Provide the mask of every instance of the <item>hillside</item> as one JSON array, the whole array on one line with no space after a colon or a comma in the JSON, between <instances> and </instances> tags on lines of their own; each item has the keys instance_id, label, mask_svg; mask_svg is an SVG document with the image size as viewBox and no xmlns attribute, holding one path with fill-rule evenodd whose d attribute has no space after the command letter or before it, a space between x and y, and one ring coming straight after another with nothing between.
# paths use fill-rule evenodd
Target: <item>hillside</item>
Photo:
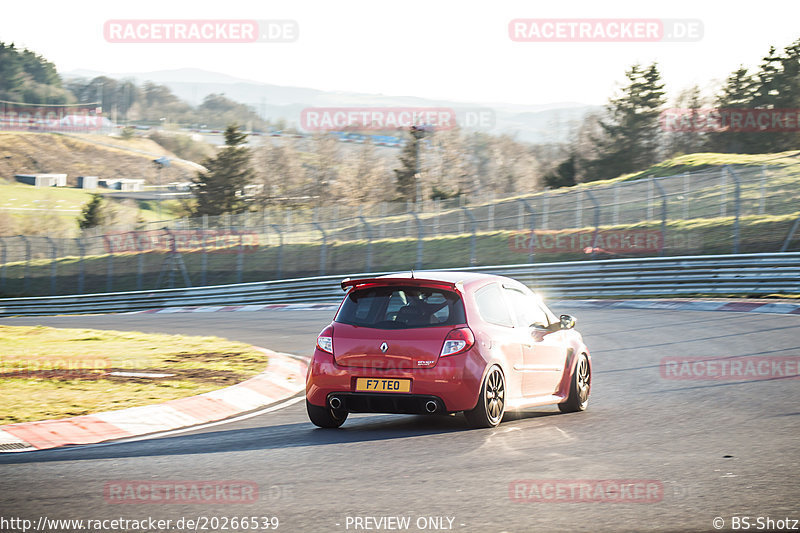
<instances>
[{"instance_id":1,"label":"hillside","mask_svg":"<svg viewBox=\"0 0 800 533\"><path fill-rule=\"evenodd\" d=\"M109 178L131 178L144 179L150 184L158 182L157 168L151 161L158 156L176 157L152 140L137 137L127 141L122 139L96 135L65 135L49 133L35 133L1 132L0 137L0 181L13 182L15 174L36 173L68 173L68 185L76 186L78 176L87 175L98 176L102 179ZM177 163L163 170L161 178L162 182L185 181L195 173L189 165Z\"/></svg>"}]
</instances>

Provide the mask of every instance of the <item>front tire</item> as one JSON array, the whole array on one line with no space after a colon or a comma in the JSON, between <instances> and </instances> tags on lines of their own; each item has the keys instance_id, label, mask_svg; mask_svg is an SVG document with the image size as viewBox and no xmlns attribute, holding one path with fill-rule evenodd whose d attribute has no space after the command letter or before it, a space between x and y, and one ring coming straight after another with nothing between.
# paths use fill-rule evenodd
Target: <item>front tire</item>
<instances>
[{"instance_id":1,"label":"front tire","mask_svg":"<svg viewBox=\"0 0 800 533\"><path fill-rule=\"evenodd\" d=\"M584 411L587 407L591 385L591 372L587 356L585 354L581 354L576 366L571 383L567 400L565 402L558 404L559 410L564 413Z\"/></svg>"},{"instance_id":2,"label":"front tire","mask_svg":"<svg viewBox=\"0 0 800 533\"><path fill-rule=\"evenodd\" d=\"M322 407L311 404L306 398L306 404L308 416L311 422L315 425L322 428L337 428L341 426L347 418L348 414L346 411L342 412L336 412L328 406Z\"/></svg>"},{"instance_id":3,"label":"front tire","mask_svg":"<svg viewBox=\"0 0 800 533\"><path fill-rule=\"evenodd\" d=\"M505 386L503 373L499 367L493 366L489 371L486 376L481 387L481 392L476 407L469 411L464 412L468 422L472 427L479 428L489 428L498 426L503 418L505 410Z\"/></svg>"}]
</instances>

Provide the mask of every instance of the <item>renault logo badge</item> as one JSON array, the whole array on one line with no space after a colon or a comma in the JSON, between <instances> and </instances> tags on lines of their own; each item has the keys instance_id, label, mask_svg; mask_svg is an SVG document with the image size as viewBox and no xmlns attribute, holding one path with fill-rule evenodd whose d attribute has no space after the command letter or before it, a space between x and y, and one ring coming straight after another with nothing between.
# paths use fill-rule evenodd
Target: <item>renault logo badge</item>
<instances>
[{"instance_id":1,"label":"renault logo badge","mask_svg":"<svg viewBox=\"0 0 800 533\"><path fill-rule=\"evenodd\" d=\"M388 344L385 342L384 342L380 345L380 349L382 353L386 353L388 349Z\"/></svg>"}]
</instances>

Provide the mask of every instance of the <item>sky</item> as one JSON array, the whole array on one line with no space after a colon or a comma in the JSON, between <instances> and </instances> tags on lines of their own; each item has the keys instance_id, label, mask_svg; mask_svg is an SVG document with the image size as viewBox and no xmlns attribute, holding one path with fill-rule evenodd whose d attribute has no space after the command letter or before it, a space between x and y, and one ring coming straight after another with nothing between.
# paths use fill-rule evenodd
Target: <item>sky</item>
<instances>
[{"instance_id":1,"label":"sky","mask_svg":"<svg viewBox=\"0 0 800 533\"><path fill-rule=\"evenodd\" d=\"M82 69L118 73L197 68L266 83L326 90L435 98L474 103L507 103L533 105L561 102L604 104L624 80L624 71L635 63L658 62L670 97L697 83L709 93L740 65L755 68L771 46L781 49L800 38L800 4L797 0L769 2L769 9L743 8L722 0L673 0L669 2L609 0L543 2L539 0L404 0L399 2L347 0L338 1L286 0L203 2L182 0L118 2L98 1L72 2L37 0L8 4L0 21L0 41L30 48L55 63L60 72ZM300 33L294 42L216 43L112 43L103 34L107 21L164 20L295 20ZM514 42L509 35L509 22L515 19L536 19L540 30L543 19L678 19L702 22L702 37L688 42Z\"/></svg>"}]
</instances>

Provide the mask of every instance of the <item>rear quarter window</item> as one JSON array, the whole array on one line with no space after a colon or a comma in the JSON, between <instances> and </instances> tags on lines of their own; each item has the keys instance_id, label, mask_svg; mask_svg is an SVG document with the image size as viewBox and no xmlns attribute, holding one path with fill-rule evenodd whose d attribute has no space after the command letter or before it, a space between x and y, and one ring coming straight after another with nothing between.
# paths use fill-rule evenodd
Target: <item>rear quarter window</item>
<instances>
[{"instance_id":1,"label":"rear quarter window","mask_svg":"<svg viewBox=\"0 0 800 533\"><path fill-rule=\"evenodd\" d=\"M463 302L457 293L440 289L421 287L392 287L373 287L352 291L345 299L336 317L335 322L352 325L380 329L401 329L453 325L466 323Z\"/></svg>"},{"instance_id":2,"label":"rear quarter window","mask_svg":"<svg viewBox=\"0 0 800 533\"><path fill-rule=\"evenodd\" d=\"M476 291L475 296L476 305L481 318L488 323L509 327L513 327L512 318L499 285L495 283L493 283Z\"/></svg>"}]
</instances>

